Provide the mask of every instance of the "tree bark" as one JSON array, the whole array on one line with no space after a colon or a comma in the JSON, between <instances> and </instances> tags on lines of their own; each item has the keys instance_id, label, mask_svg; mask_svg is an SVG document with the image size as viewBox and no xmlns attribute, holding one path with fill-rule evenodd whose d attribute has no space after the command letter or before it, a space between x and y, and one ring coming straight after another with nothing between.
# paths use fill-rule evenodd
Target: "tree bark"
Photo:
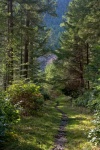
<instances>
[{"instance_id":1,"label":"tree bark","mask_svg":"<svg viewBox=\"0 0 100 150\"><path fill-rule=\"evenodd\" d=\"M87 67L89 64L89 44L87 43L86 47L87 59L86 57L87 61ZM87 84L87 89L90 89L90 83L88 79Z\"/></svg>"},{"instance_id":2,"label":"tree bark","mask_svg":"<svg viewBox=\"0 0 100 150\"><path fill-rule=\"evenodd\" d=\"M29 47L29 38L28 31L27 31L26 32L25 39L25 43L24 56L24 77L27 78L28 78L28 59L29 49L28 51ZM27 10L26 23L26 30L29 30L28 29L28 28L30 24L28 12Z\"/></svg>"},{"instance_id":3,"label":"tree bark","mask_svg":"<svg viewBox=\"0 0 100 150\"><path fill-rule=\"evenodd\" d=\"M10 84L12 84L13 78L13 50L12 46L13 32L13 0L7 0L8 18L7 27L8 25L8 47L7 51L6 66L6 72L4 76L4 90L6 90L7 86Z\"/></svg>"}]
</instances>

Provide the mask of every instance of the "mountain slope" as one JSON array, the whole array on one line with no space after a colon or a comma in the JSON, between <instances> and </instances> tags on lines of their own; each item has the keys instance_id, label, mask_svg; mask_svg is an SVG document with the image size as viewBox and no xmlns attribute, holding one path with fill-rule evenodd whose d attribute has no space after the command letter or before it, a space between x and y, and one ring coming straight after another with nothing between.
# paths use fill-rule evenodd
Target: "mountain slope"
<instances>
[{"instance_id":1,"label":"mountain slope","mask_svg":"<svg viewBox=\"0 0 100 150\"><path fill-rule=\"evenodd\" d=\"M49 41L47 45L48 46L53 50L57 49L59 46L59 39L60 35L63 30L64 29L60 27L60 23L61 24L63 20L62 17L67 10L68 5L71 0L57 0L57 7L56 9L57 17L53 17L47 14L44 19L44 20L48 29L49 27L51 30L51 35L49 39ZM41 70L44 70L47 64L52 62L52 61L56 59L56 56L54 54L50 54L48 55L39 57L40 66Z\"/></svg>"},{"instance_id":2,"label":"mountain slope","mask_svg":"<svg viewBox=\"0 0 100 150\"><path fill-rule=\"evenodd\" d=\"M67 10L68 5L70 1L71 0L57 0L57 8L56 9L57 17L53 17L47 14L45 17L45 22L47 27L50 28L51 28L51 36L49 40L49 44L51 44L51 46L54 50L56 46L56 48L60 45L58 43L58 39L60 35L60 34L63 30L60 26L61 21L62 23L62 17Z\"/></svg>"}]
</instances>

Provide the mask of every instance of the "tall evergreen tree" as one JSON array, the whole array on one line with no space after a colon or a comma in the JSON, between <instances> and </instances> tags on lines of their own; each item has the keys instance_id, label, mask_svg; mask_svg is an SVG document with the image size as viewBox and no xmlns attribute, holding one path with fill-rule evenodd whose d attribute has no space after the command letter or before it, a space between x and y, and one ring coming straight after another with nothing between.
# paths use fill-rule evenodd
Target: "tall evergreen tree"
<instances>
[{"instance_id":1,"label":"tall evergreen tree","mask_svg":"<svg viewBox=\"0 0 100 150\"><path fill-rule=\"evenodd\" d=\"M98 17L99 15L100 17L99 8L99 1L95 4L94 0L90 1L86 0L73 0L70 4L68 9L68 13L65 14L64 21L65 22L60 25L64 26L65 30L63 34L62 33L61 41L60 39L61 46L60 50L58 50L57 54L62 61L63 63L67 62L67 67L66 67L68 71L66 75L65 73L66 79L66 84L67 88L70 88L71 90L76 89L83 92L83 89L87 88L89 89L90 88L91 80L88 78L87 77L89 72L88 71L86 68L88 68L91 62L94 58L93 59L94 52L93 54L92 47L96 44L98 44L99 40L99 27L100 23ZM96 40L93 37L95 34ZM98 6L97 5L98 2ZM70 77L69 75L70 73Z\"/></svg>"},{"instance_id":2,"label":"tall evergreen tree","mask_svg":"<svg viewBox=\"0 0 100 150\"><path fill-rule=\"evenodd\" d=\"M45 28L45 26L43 22L43 18L45 13L50 13L52 16L55 12L51 10L55 10L55 3L54 1L42 0L41 1L35 0L28 1L28 0L25 1L21 0L5 0L2 2L0 2L0 15L2 18L2 22L0 30L2 35L1 40L1 47L4 60L2 64L4 64L5 68L4 75L4 84L5 90L8 85L12 83L12 81L21 77L27 78L31 78L33 81L33 73L37 73L38 69L37 70L35 69L38 63L37 62L37 58L44 53L44 51L46 43L48 36L48 32Z\"/></svg>"}]
</instances>

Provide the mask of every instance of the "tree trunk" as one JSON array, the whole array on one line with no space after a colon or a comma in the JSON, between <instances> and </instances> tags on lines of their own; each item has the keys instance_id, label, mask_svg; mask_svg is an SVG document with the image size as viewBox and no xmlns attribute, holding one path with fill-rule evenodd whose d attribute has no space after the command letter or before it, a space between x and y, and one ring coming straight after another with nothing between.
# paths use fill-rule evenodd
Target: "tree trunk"
<instances>
[{"instance_id":1,"label":"tree trunk","mask_svg":"<svg viewBox=\"0 0 100 150\"><path fill-rule=\"evenodd\" d=\"M80 61L80 69L81 73L80 76L81 84L81 88L84 88L84 78L83 67L83 63L84 62Z\"/></svg>"},{"instance_id":2,"label":"tree trunk","mask_svg":"<svg viewBox=\"0 0 100 150\"><path fill-rule=\"evenodd\" d=\"M80 50L80 78L81 84L80 82L81 86L81 90L83 94L83 90L85 86L84 83L84 63L83 56L84 58L83 54L83 50Z\"/></svg>"},{"instance_id":3,"label":"tree trunk","mask_svg":"<svg viewBox=\"0 0 100 150\"><path fill-rule=\"evenodd\" d=\"M25 39L25 43L24 56L24 77L27 78L28 78L28 56L29 50L28 52L29 46L29 38L28 31L26 31L26 33L25 37L26 35ZM26 23L26 25L27 29L25 30L28 30L29 24L30 24L28 12L27 10Z\"/></svg>"},{"instance_id":4,"label":"tree trunk","mask_svg":"<svg viewBox=\"0 0 100 150\"><path fill-rule=\"evenodd\" d=\"M33 80L33 70L34 72L33 65L34 65L33 62L34 53L33 48L33 42L31 40L30 44L30 48L29 57L29 75L31 80Z\"/></svg>"},{"instance_id":5,"label":"tree trunk","mask_svg":"<svg viewBox=\"0 0 100 150\"><path fill-rule=\"evenodd\" d=\"M9 84L12 84L13 78L13 50L12 46L13 32L13 0L7 0L8 16L9 14L8 19L8 24L7 22L8 28L8 48L7 52L6 65L6 72L4 76L4 87L5 91L7 87Z\"/></svg>"},{"instance_id":6,"label":"tree trunk","mask_svg":"<svg viewBox=\"0 0 100 150\"><path fill-rule=\"evenodd\" d=\"M86 48L87 52L86 50L87 54L87 59L86 57L87 61L87 67L89 64L89 44L87 42ZM90 89L90 83L88 79L87 84L87 89Z\"/></svg>"},{"instance_id":7,"label":"tree trunk","mask_svg":"<svg viewBox=\"0 0 100 150\"><path fill-rule=\"evenodd\" d=\"M21 40L20 50L21 48L20 55L20 79L22 77L23 73L23 39L22 26L23 25L22 20L23 16L22 15L22 7L21 10L21 25L20 34L21 32L20 39L21 37L20 41Z\"/></svg>"}]
</instances>

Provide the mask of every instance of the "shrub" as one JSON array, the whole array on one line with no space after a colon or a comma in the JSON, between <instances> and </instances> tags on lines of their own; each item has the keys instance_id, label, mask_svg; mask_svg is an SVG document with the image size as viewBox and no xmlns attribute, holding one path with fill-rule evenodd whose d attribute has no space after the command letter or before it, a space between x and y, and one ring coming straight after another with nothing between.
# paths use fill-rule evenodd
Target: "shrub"
<instances>
[{"instance_id":1,"label":"shrub","mask_svg":"<svg viewBox=\"0 0 100 150\"><path fill-rule=\"evenodd\" d=\"M1 92L0 93L0 143L4 141L7 134L6 135L7 131L10 131L8 130L12 129L12 125L18 121L19 119L19 113L17 109L11 104L9 100L5 99L5 93Z\"/></svg>"},{"instance_id":2,"label":"shrub","mask_svg":"<svg viewBox=\"0 0 100 150\"><path fill-rule=\"evenodd\" d=\"M95 143L95 145L99 145L100 147L100 86L97 86L95 90L95 92L93 92L93 98L94 98L91 103L91 105L89 104L92 110L94 110L95 108L94 120L92 121L95 127L92 129L90 131L88 137L92 140L89 140L93 143Z\"/></svg>"},{"instance_id":3,"label":"shrub","mask_svg":"<svg viewBox=\"0 0 100 150\"><path fill-rule=\"evenodd\" d=\"M98 106L98 104L100 104L99 100L100 102L100 89L98 88L97 88L91 92L92 94L91 93L91 98L89 102L88 101L88 106L91 111L96 110Z\"/></svg>"},{"instance_id":4,"label":"shrub","mask_svg":"<svg viewBox=\"0 0 100 150\"><path fill-rule=\"evenodd\" d=\"M41 91L42 94L45 101L48 100L50 100L50 95L46 90L42 88Z\"/></svg>"},{"instance_id":5,"label":"shrub","mask_svg":"<svg viewBox=\"0 0 100 150\"><path fill-rule=\"evenodd\" d=\"M94 120L92 121L95 127L94 128L90 130L88 137L88 138L92 139L90 141L96 145L99 145L100 147L100 105L98 111L97 109L94 115Z\"/></svg>"},{"instance_id":6,"label":"shrub","mask_svg":"<svg viewBox=\"0 0 100 150\"><path fill-rule=\"evenodd\" d=\"M30 82L28 83L23 82L25 81L19 81L17 82L12 85L8 87L7 92L8 97L13 105L15 105L19 108L21 108L21 113L24 115L32 115L41 109L43 104L43 97L40 91L40 87Z\"/></svg>"},{"instance_id":7,"label":"shrub","mask_svg":"<svg viewBox=\"0 0 100 150\"><path fill-rule=\"evenodd\" d=\"M88 91L86 92L82 95L80 96L76 99L75 100L74 102L76 106L78 106L87 107L88 105L89 100L90 102L91 97L91 93L92 92Z\"/></svg>"}]
</instances>

